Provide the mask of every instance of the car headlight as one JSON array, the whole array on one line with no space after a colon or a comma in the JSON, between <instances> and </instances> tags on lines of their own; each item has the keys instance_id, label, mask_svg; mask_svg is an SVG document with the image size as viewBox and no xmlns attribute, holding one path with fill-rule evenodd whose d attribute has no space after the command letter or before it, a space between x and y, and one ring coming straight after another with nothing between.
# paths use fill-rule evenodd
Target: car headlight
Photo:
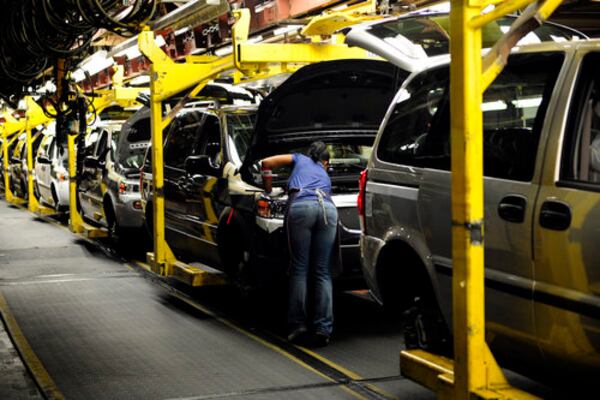
<instances>
[{"instance_id":1,"label":"car headlight","mask_svg":"<svg viewBox=\"0 0 600 400\"><path fill-rule=\"evenodd\" d=\"M261 196L261 197L257 199L255 208L257 216L264 218L279 218L283 219L285 216L286 206L286 202L281 200L276 200L265 196Z\"/></svg>"}]
</instances>

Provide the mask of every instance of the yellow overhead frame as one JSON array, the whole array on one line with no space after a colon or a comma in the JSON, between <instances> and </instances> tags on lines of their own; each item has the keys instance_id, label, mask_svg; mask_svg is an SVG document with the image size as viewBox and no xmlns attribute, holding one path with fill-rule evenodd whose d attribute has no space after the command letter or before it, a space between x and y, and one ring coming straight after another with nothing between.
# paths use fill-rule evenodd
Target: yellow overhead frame
<instances>
[{"instance_id":1,"label":"yellow overhead frame","mask_svg":"<svg viewBox=\"0 0 600 400\"><path fill-rule=\"evenodd\" d=\"M70 214L69 225L71 231L85 236L89 238L95 238L106 237L109 233L104 229L99 228L86 223L83 219L77 207L77 187L78 183L77 168L77 160L76 141L79 134L71 131L68 135L68 145L69 187L69 210ZM112 105L119 105L125 108L133 106L137 103L136 99L141 92L147 90L147 88L124 88L117 85L123 82L115 82L115 87L112 89L97 90L95 93L96 97L91 98L90 112L100 113L106 108ZM119 70L117 70L117 75L119 74Z\"/></svg>"},{"instance_id":2,"label":"yellow overhead frame","mask_svg":"<svg viewBox=\"0 0 600 400\"><path fill-rule=\"evenodd\" d=\"M20 133L22 133L25 128L25 123L23 118L18 120L12 116L9 112L5 112L4 117L6 121L2 124L2 134L3 142L2 140L3 163L2 167L4 170L4 188L5 198L8 203L19 204L25 203L23 199L18 199L12 192L10 187L9 168L10 161L8 155L8 149L12 141L16 140Z\"/></svg>"},{"instance_id":3,"label":"yellow overhead frame","mask_svg":"<svg viewBox=\"0 0 600 400\"><path fill-rule=\"evenodd\" d=\"M163 162L163 131L181 106L183 101L165 118L162 114L162 102L176 94L193 87L193 90L185 97L193 97L205 86L208 81L226 73L233 74L236 83L272 76L284 72L292 72L300 65L338 59L375 58L366 51L336 43L335 36L332 44L319 42L320 38L313 38L313 43L273 44L260 43L254 44L248 43L250 20L250 12L247 8L233 11L236 21L232 29L232 40L233 54L221 57L211 56L191 56L182 64L175 63L156 45L153 32L147 30L140 33L138 42L140 50L151 62L151 96L153 207L153 251L146 256L153 272L165 276L174 276L194 286L198 286L222 283L221 277L177 261L165 238L164 187ZM322 21L313 26L318 28L319 35L333 35L340 26L327 21ZM359 9L352 8L349 12L356 13ZM371 4L372 0L365 2Z\"/></svg>"},{"instance_id":4,"label":"yellow overhead frame","mask_svg":"<svg viewBox=\"0 0 600 400\"><path fill-rule=\"evenodd\" d=\"M400 353L402 374L437 392L439 398L450 399L531 399L535 397L510 386L485 342L484 257L483 156L483 134L481 105L483 93L498 75L506 63L511 48L527 33L545 21L562 0L548 0L535 3L531 0L509 0L502 2L495 0L451 0L451 56L452 62L450 66L452 181L453 291L453 315L454 361L420 350L407 350ZM482 59L481 29L487 23L528 5L509 30ZM486 14L482 14L483 9L492 4L496 5L495 9Z\"/></svg>"},{"instance_id":5,"label":"yellow overhead frame","mask_svg":"<svg viewBox=\"0 0 600 400\"><path fill-rule=\"evenodd\" d=\"M28 210L34 213L41 214L54 214L55 210L44 206L40 204L35 194L34 187L34 165L33 142L36 138L32 136L32 129L40 125L44 125L50 122L52 119L45 114L42 108L35 101L31 96L25 96L26 108L25 128L27 136L27 159L28 193ZM39 131L36 136L42 134Z\"/></svg>"}]
</instances>

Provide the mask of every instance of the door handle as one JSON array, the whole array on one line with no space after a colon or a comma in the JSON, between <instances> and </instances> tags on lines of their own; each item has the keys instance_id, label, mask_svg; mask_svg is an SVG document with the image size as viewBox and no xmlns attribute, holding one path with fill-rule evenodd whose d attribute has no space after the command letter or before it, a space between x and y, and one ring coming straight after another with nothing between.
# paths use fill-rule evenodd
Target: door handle
<instances>
[{"instance_id":1,"label":"door handle","mask_svg":"<svg viewBox=\"0 0 600 400\"><path fill-rule=\"evenodd\" d=\"M571 215L571 210L568 204L551 200L543 202L540 213L539 222L542 227L549 229L561 231L568 229L570 225L572 216Z\"/></svg>"},{"instance_id":2,"label":"door handle","mask_svg":"<svg viewBox=\"0 0 600 400\"><path fill-rule=\"evenodd\" d=\"M527 203L526 197L519 195L508 195L503 198L500 202L498 206L498 215L503 219L510 222L517 223L522 223L525 218L525 214Z\"/></svg>"}]
</instances>

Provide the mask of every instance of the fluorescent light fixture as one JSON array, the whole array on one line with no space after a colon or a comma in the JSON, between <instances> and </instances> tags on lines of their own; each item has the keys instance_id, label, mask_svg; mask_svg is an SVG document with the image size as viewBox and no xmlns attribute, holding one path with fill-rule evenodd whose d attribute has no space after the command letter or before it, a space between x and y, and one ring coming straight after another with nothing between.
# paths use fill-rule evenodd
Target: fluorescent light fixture
<instances>
[{"instance_id":1,"label":"fluorescent light fixture","mask_svg":"<svg viewBox=\"0 0 600 400\"><path fill-rule=\"evenodd\" d=\"M505 110L507 109L507 105L504 101L498 100L497 101L487 102L485 102L481 104L481 108L482 112L495 111Z\"/></svg>"},{"instance_id":2,"label":"fluorescent light fixture","mask_svg":"<svg viewBox=\"0 0 600 400\"><path fill-rule=\"evenodd\" d=\"M150 83L150 77L147 75L141 75L139 76L134 78L129 81L129 84L133 86L146 85Z\"/></svg>"},{"instance_id":3,"label":"fluorescent light fixture","mask_svg":"<svg viewBox=\"0 0 600 400\"><path fill-rule=\"evenodd\" d=\"M167 44L163 36L161 35L157 35L155 39L155 43L160 47L161 47Z\"/></svg>"},{"instance_id":4,"label":"fluorescent light fixture","mask_svg":"<svg viewBox=\"0 0 600 400\"><path fill-rule=\"evenodd\" d=\"M188 25L187 27L184 27L175 31L174 30L174 35L177 36L178 36L190 30L191 29Z\"/></svg>"},{"instance_id":5,"label":"fluorescent light fixture","mask_svg":"<svg viewBox=\"0 0 600 400\"><path fill-rule=\"evenodd\" d=\"M218 49L214 52L216 56L221 57L232 53L233 51L233 47L230 45Z\"/></svg>"},{"instance_id":6,"label":"fluorescent light fixture","mask_svg":"<svg viewBox=\"0 0 600 400\"><path fill-rule=\"evenodd\" d=\"M252 37L247 40L247 44L248 43L252 44L257 43L263 40L263 39L262 35L257 35L259 36Z\"/></svg>"},{"instance_id":7,"label":"fluorescent light fixture","mask_svg":"<svg viewBox=\"0 0 600 400\"><path fill-rule=\"evenodd\" d=\"M102 50L95 53L89 57L80 64L79 69L86 71L91 75L93 75L101 71L114 65L114 61L111 57L107 57L107 52Z\"/></svg>"},{"instance_id":8,"label":"fluorescent light fixture","mask_svg":"<svg viewBox=\"0 0 600 400\"><path fill-rule=\"evenodd\" d=\"M84 80L85 78L85 74L83 70L81 69L76 69L72 74L73 79L77 82L80 82Z\"/></svg>"},{"instance_id":9,"label":"fluorescent light fixture","mask_svg":"<svg viewBox=\"0 0 600 400\"><path fill-rule=\"evenodd\" d=\"M297 31L300 29L301 25L288 25L290 26L286 26L278 28L273 31L274 36L284 35L285 34Z\"/></svg>"},{"instance_id":10,"label":"fluorescent light fixture","mask_svg":"<svg viewBox=\"0 0 600 400\"><path fill-rule=\"evenodd\" d=\"M526 108L539 107L542 101L542 97L533 97L531 98L525 98L511 101L512 104L517 108Z\"/></svg>"}]
</instances>

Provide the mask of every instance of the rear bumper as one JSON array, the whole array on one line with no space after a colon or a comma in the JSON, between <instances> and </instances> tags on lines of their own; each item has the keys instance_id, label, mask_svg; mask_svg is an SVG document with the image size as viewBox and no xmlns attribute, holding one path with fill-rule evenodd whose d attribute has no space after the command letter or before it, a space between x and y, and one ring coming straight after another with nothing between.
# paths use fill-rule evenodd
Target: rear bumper
<instances>
[{"instance_id":1,"label":"rear bumper","mask_svg":"<svg viewBox=\"0 0 600 400\"><path fill-rule=\"evenodd\" d=\"M120 194L116 205L115 206L116 217L119 225L119 227L129 229L141 229L144 225L144 217L141 202L141 197L139 193L133 193L129 194Z\"/></svg>"}]
</instances>

